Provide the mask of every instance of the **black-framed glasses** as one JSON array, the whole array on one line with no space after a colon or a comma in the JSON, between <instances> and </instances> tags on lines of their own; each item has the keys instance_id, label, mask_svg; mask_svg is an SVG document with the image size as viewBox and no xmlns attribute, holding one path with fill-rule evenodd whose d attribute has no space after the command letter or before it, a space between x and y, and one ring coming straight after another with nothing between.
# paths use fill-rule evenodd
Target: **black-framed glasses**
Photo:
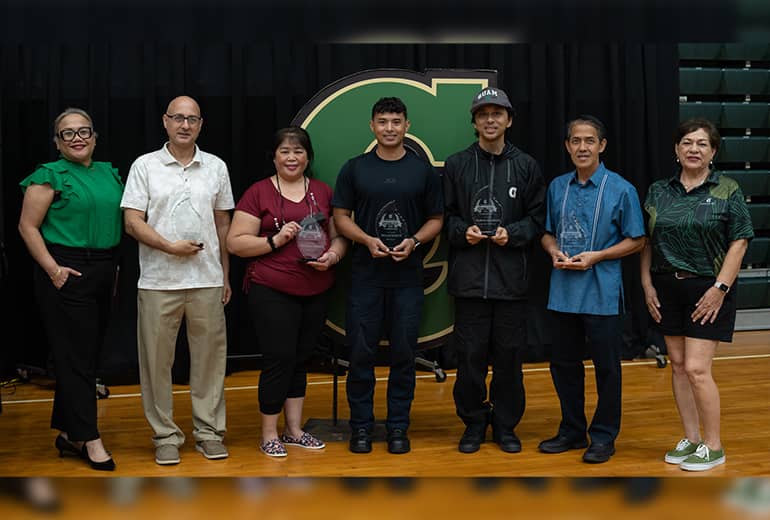
<instances>
[{"instance_id":1,"label":"black-framed glasses","mask_svg":"<svg viewBox=\"0 0 770 520\"><path fill-rule=\"evenodd\" d=\"M90 127L81 127L76 130L70 129L65 129L60 131L57 135L62 141L69 142L75 139L75 135L79 136L83 140L91 138L93 134L93 129Z\"/></svg>"},{"instance_id":2,"label":"black-framed glasses","mask_svg":"<svg viewBox=\"0 0 770 520\"><path fill-rule=\"evenodd\" d=\"M181 114L165 114L165 116L171 119L178 124L183 124L185 120L187 121L190 126L196 126L202 121L202 117L193 115L186 116Z\"/></svg>"}]
</instances>

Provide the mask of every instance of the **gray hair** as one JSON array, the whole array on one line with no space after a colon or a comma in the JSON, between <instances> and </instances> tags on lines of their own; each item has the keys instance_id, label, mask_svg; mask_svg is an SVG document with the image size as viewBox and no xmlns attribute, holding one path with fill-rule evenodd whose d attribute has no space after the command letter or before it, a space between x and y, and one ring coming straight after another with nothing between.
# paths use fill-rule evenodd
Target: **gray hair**
<instances>
[{"instance_id":1,"label":"gray hair","mask_svg":"<svg viewBox=\"0 0 770 520\"><path fill-rule=\"evenodd\" d=\"M54 140L55 142L58 136L59 126L62 120L69 115L76 114L81 116L88 120L93 130L93 121L91 117L85 110L77 108L72 107L68 107L61 113L55 118L53 125ZM95 131L93 135L96 135Z\"/></svg>"}]
</instances>

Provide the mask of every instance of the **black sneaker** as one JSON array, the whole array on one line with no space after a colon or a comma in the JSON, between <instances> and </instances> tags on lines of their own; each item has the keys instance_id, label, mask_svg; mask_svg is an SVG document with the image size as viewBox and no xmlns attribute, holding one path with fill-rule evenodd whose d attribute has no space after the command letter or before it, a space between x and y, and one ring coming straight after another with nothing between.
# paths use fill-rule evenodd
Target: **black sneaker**
<instances>
[{"instance_id":1,"label":"black sneaker","mask_svg":"<svg viewBox=\"0 0 770 520\"><path fill-rule=\"evenodd\" d=\"M466 428L459 442L458 449L461 453L473 453L479 451L481 444L485 442L487 424L469 424Z\"/></svg>"},{"instance_id":2,"label":"black sneaker","mask_svg":"<svg viewBox=\"0 0 770 520\"><path fill-rule=\"evenodd\" d=\"M387 437L388 451L392 454L402 454L410 452L410 442L405 431L400 429L394 429L389 432Z\"/></svg>"},{"instance_id":3,"label":"black sneaker","mask_svg":"<svg viewBox=\"0 0 770 520\"><path fill-rule=\"evenodd\" d=\"M368 432L366 428L359 428L353 433L349 442L349 448L352 453L368 453L372 451L372 442L370 433Z\"/></svg>"}]
</instances>

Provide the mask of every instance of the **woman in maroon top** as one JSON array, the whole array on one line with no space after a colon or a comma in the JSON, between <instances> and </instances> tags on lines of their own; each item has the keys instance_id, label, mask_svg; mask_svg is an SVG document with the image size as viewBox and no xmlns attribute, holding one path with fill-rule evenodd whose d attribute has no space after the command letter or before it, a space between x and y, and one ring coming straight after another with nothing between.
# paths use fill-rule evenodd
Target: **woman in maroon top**
<instances>
[{"instance_id":1,"label":"woman in maroon top","mask_svg":"<svg viewBox=\"0 0 770 520\"><path fill-rule=\"evenodd\" d=\"M311 449L321 449L325 444L301 429L302 411L306 387L306 364L315 346L325 320L328 292L334 281L332 266L340 261L347 249L346 239L337 235L331 216L332 189L326 184L310 177L310 164L313 158L312 144L306 130L298 127L288 127L278 131L275 136L273 152L276 174L255 183L245 192L237 204L227 238L227 246L230 253L252 259L246 270L244 288L248 294L248 304L256 328L263 357L263 365L259 383L259 403L262 416L262 435L261 450L269 456L282 457L287 455L285 444ZM279 438L277 427L281 408L285 416L285 431Z\"/></svg>"}]
</instances>

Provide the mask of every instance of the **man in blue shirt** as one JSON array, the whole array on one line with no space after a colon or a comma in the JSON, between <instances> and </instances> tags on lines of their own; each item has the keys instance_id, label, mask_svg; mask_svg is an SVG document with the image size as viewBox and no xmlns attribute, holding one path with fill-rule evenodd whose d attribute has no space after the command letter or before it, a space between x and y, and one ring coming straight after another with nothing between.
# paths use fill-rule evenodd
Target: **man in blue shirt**
<instances>
[{"instance_id":1,"label":"man in blue shirt","mask_svg":"<svg viewBox=\"0 0 770 520\"><path fill-rule=\"evenodd\" d=\"M614 441L619 432L621 413L621 379L622 315L625 311L620 259L643 249L645 230L638 196L634 187L619 175L606 169L599 159L607 144L605 126L594 116L582 115L568 123L565 146L576 169L554 179L548 188L545 232L540 242L553 261L548 308L553 311L559 327L559 340L553 343L550 371L561 404L562 418L557 435L540 443L539 448L544 453L557 453L587 447L586 431L592 442L582 457L586 463L605 463L615 452ZM586 344L595 368L598 402L590 427L586 427L583 354Z\"/></svg>"}]
</instances>

